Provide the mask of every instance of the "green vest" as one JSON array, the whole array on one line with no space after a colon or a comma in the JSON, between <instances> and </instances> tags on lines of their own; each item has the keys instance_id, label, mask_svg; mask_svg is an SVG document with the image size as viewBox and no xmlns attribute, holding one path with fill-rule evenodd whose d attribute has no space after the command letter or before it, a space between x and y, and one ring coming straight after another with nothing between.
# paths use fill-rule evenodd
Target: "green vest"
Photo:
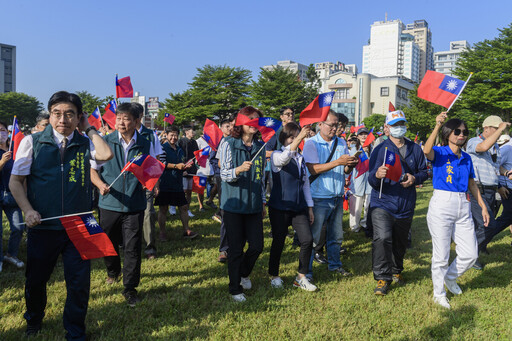
<instances>
[{"instance_id":1,"label":"green vest","mask_svg":"<svg viewBox=\"0 0 512 341\"><path fill-rule=\"evenodd\" d=\"M145 138L152 144L156 143L155 142L155 136L154 132L143 125L141 125L141 129L140 134L141 135Z\"/></svg>"},{"instance_id":2,"label":"green vest","mask_svg":"<svg viewBox=\"0 0 512 341\"><path fill-rule=\"evenodd\" d=\"M247 172L241 173L236 181L232 182L228 182L222 181L221 186L222 190L221 203L221 209L232 213L247 214L253 214L263 211L262 190L262 185L264 170L264 162L265 150L261 150L253 163L251 169ZM237 139L227 136L226 140L229 145L231 152L233 169L239 166L245 161L251 161L263 144L258 141L253 142L251 149L248 151L241 139Z\"/></svg>"},{"instance_id":3,"label":"green vest","mask_svg":"<svg viewBox=\"0 0 512 341\"><path fill-rule=\"evenodd\" d=\"M33 160L31 166L30 173L27 177L27 193L28 199L32 206L43 218L84 212L92 210L92 191L90 177L90 140L75 131L73 137L69 142L64 153L64 158L62 164L59 147L54 141L52 125L48 125L44 131L31 135L33 140ZM58 219L46 221L32 228L41 229L62 230L63 226Z\"/></svg>"},{"instance_id":4,"label":"green vest","mask_svg":"<svg viewBox=\"0 0 512 341\"><path fill-rule=\"evenodd\" d=\"M100 195L98 206L103 209L125 213L143 211L146 207L146 196L141 184L135 176L130 172L125 172L113 185L110 189L109 193L103 196ZM123 168L131 159L140 154L150 154L150 142L144 138L135 130L135 134L137 135L135 144L128 150L128 156L125 164L124 150L119 139L119 133L116 131L105 136L104 139L113 151L114 157L103 165L99 173L102 180L109 185L117 178Z\"/></svg>"}]
</instances>

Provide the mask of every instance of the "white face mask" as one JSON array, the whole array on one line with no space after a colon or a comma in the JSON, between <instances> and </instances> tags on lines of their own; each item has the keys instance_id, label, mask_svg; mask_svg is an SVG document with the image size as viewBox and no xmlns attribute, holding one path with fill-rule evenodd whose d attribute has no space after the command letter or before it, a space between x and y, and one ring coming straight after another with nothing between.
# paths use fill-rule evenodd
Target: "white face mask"
<instances>
[{"instance_id":1,"label":"white face mask","mask_svg":"<svg viewBox=\"0 0 512 341\"><path fill-rule=\"evenodd\" d=\"M6 142L8 137L8 133L4 131L0 131L0 143L4 143Z\"/></svg>"},{"instance_id":2,"label":"white face mask","mask_svg":"<svg viewBox=\"0 0 512 341\"><path fill-rule=\"evenodd\" d=\"M402 138L405 134L407 130L408 129L404 126L392 126L388 129L390 130L390 135L395 138Z\"/></svg>"}]
</instances>

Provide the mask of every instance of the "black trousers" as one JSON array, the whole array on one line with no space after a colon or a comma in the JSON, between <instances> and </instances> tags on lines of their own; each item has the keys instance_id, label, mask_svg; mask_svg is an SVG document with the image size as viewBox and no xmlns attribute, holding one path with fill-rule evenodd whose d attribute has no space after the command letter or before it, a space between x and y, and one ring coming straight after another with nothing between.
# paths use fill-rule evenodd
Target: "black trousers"
<instances>
[{"instance_id":1,"label":"black trousers","mask_svg":"<svg viewBox=\"0 0 512 341\"><path fill-rule=\"evenodd\" d=\"M223 219L224 211L222 210L220 210L221 219L222 219L220 227L220 241L219 252L227 252L229 248L226 234L226 230L224 222L224 217Z\"/></svg>"},{"instance_id":2,"label":"black trousers","mask_svg":"<svg viewBox=\"0 0 512 341\"><path fill-rule=\"evenodd\" d=\"M24 317L29 325L36 325L41 323L44 316L44 312L47 301L46 285L52 273L59 255L62 255L67 294L64 310L63 319L64 328L67 332L66 338L73 340L85 340L85 320L87 311L90 288L90 261L81 259L80 255L68 237L65 231L44 230L28 228L27 237L27 261L25 291L26 306L27 310Z\"/></svg>"},{"instance_id":3,"label":"black trousers","mask_svg":"<svg viewBox=\"0 0 512 341\"><path fill-rule=\"evenodd\" d=\"M124 255L123 278L124 292L135 291L135 288L139 285L141 268L141 245L144 215L144 211L125 213L107 210L100 208L100 225L111 240L117 253L119 254L119 246L122 241ZM107 273L109 277L116 277L120 275L121 271L121 260L119 255L117 256L104 257L104 261L107 269Z\"/></svg>"},{"instance_id":4,"label":"black trousers","mask_svg":"<svg viewBox=\"0 0 512 341\"><path fill-rule=\"evenodd\" d=\"M409 232L412 222L412 217L408 218L398 219L386 211L380 208L374 208L371 213L372 217L373 229L372 256L373 272L375 280L381 280L392 281L392 274L400 274L403 270L403 260L406 250Z\"/></svg>"},{"instance_id":5,"label":"black trousers","mask_svg":"<svg viewBox=\"0 0 512 341\"><path fill-rule=\"evenodd\" d=\"M251 214L241 214L224 211L223 218L225 228L229 247L228 258L229 290L230 294L235 295L242 293L243 290L240 284L241 277L248 277L252 271L257 259L263 250L263 223L261 213ZM244 254L243 250L247 241L250 245Z\"/></svg>"},{"instance_id":6,"label":"black trousers","mask_svg":"<svg viewBox=\"0 0 512 341\"><path fill-rule=\"evenodd\" d=\"M313 239L310 227L308 215L308 211L296 212L279 210L269 207L269 217L271 225L273 239L270 252L269 265L269 274L272 276L279 276L279 268L281 255L284 247L285 241L288 231L288 226L292 225L295 231L300 244L299 263L299 267L298 272L305 275L307 274L312 251Z\"/></svg>"}]
</instances>

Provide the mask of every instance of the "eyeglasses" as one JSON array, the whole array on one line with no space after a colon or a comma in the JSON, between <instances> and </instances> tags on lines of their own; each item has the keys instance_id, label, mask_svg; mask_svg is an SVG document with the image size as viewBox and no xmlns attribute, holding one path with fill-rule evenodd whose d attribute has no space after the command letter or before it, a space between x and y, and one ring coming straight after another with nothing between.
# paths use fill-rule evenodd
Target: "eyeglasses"
<instances>
[{"instance_id":1,"label":"eyeglasses","mask_svg":"<svg viewBox=\"0 0 512 341\"><path fill-rule=\"evenodd\" d=\"M462 132L463 136L467 136L469 135L469 131L466 129L462 130L457 128L458 129L454 129L453 132L455 136L459 136Z\"/></svg>"},{"instance_id":2,"label":"eyeglasses","mask_svg":"<svg viewBox=\"0 0 512 341\"><path fill-rule=\"evenodd\" d=\"M321 122L326 125L331 129L337 129L339 125L339 123L334 124L330 124L325 122Z\"/></svg>"},{"instance_id":3,"label":"eyeglasses","mask_svg":"<svg viewBox=\"0 0 512 341\"><path fill-rule=\"evenodd\" d=\"M73 112L68 112L64 113L58 112L51 112L51 116L52 114L55 118L60 119L63 117L67 120L72 120L77 115Z\"/></svg>"}]
</instances>

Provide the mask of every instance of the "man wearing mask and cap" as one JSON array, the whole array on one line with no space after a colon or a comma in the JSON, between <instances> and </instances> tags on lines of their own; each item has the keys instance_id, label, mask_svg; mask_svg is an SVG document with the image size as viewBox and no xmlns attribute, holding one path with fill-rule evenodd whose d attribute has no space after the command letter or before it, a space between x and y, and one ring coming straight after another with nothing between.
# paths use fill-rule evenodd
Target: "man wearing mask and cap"
<instances>
[{"instance_id":1,"label":"man wearing mask and cap","mask_svg":"<svg viewBox=\"0 0 512 341\"><path fill-rule=\"evenodd\" d=\"M475 199L470 192L471 207L477 238L479 252L487 252L487 245L496 233L496 225L494 211L494 207L496 203L496 198L495 194L497 190L502 198L507 198L506 187L500 186L499 179L500 175L507 175L508 170L500 166L502 161L500 150L496 142L506 128L511 124L507 122L503 122L499 116L491 115L485 119L482 125L484 130L480 135L469 140L467 146L467 151L471 157L474 166L475 176L475 180L480 190L483 199L486 203L490 218L489 224L485 228L480 207ZM483 270L483 265L478 260L472 267L478 270ZM477 205L480 210L476 209Z\"/></svg>"},{"instance_id":2,"label":"man wearing mask and cap","mask_svg":"<svg viewBox=\"0 0 512 341\"><path fill-rule=\"evenodd\" d=\"M373 227L372 260L374 278L378 281L377 286L373 292L377 295L386 295L392 282L399 285L404 283L401 273L403 269L403 260L407 245L408 234L411 227L416 201L416 185L422 184L427 178L427 169L424 155L418 144L404 138L407 129L405 125L407 121L403 112L399 110L388 113L386 117L386 126L389 130L389 137L375 148L371 154L368 180L372 188L370 204L370 211ZM384 165L385 149L400 157L394 160L401 163L402 173L400 180L396 182L386 177L389 168ZM380 192L382 185L382 195Z\"/></svg>"}]
</instances>

